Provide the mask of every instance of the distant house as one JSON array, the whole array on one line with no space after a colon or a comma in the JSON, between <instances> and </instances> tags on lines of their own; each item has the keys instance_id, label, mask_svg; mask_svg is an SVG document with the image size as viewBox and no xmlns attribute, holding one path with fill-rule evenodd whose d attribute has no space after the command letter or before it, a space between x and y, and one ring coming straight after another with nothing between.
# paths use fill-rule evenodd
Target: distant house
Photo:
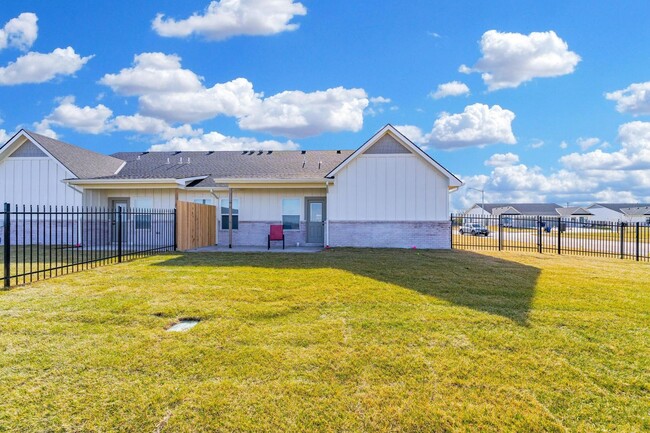
<instances>
[{"instance_id":1,"label":"distant house","mask_svg":"<svg viewBox=\"0 0 650 433\"><path fill-rule=\"evenodd\" d=\"M0 149L0 201L23 205L92 206L111 208L173 208L177 200L198 202L217 206L218 243L238 245L265 245L270 224L283 224L288 244L372 247L450 248L449 194L463 184L460 180L390 125L387 125L356 150L326 151L256 151L122 152L109 156L96 153L22 129Z\"/></svg>"},{"instance_id":2,"label":"distant house","mask_svg":"<svg viewBox=\"0 0 650 433\"><path fill-rule=\"evenodd\" d=\"M557 209L561 207L554 203L487 203L485 204L477 203L465 212L465 215L490 216L507 215L534 216L559 216Z\"/></svg>"},{"instance_id":3,"label":"distant house","mask_svg":"<svg viewBox=\"0 0 650 433\"><path fill-rule=\"evenodd\" d=\"M591 219L595 221L611 222L646 223L650 224L650 204L646 203L595 203L586 208L595 215Z\"/></svg>"},{"instance_id":4,"label":"distant house","mask_svg":"<svg viewBox=\"0 0 650 433\"><path fill-rule=\"evenodd\" d=\"M463 215L481 217L501 217L503 225L513 225L518 221L516 217L537 217L560 219L565 222L572 221L583 223L593 216L590 211L582 207L562 207L555 203L495 203L483 204L477 203L465 212ZM530 225L530 219L528 218L526 222L520 221L518 225ZM553 221L547 221L546 224L553 225Z\"/></svg>"}]
</instances>

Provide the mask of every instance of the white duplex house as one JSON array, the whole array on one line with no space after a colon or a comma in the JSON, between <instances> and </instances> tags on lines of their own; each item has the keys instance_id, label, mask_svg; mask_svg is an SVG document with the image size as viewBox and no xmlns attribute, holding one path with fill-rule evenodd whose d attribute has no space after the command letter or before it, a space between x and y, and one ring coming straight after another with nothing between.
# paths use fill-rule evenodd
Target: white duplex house
<instances>
[{"instance_id":1,"label":"white duplex house","mask_svg":"<svg viewBox=\"0 0 650 433\"><path fill-rule=\"evenodd\" d=\"M0 202L24 205L84 206L110 208L174 208L177 200L217 205L218 242L236 245L265 245L270 224L283 224L287 244L369 247L450 248L449 194L463 184L460 180L390 125L386 125L356 150L326 151L228 151L122 152L107 156L24 130L19 132L0 148Z\"/></svg>"}]
</instances>

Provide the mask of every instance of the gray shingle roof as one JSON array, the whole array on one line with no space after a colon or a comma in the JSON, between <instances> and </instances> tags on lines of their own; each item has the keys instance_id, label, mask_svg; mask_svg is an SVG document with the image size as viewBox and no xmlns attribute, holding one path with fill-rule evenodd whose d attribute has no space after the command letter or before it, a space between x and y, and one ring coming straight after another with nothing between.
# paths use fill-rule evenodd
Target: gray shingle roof
<instances>
[{"instance_id":1,"label":"gray shingle roof","mask_svg":"<svg viewBox=\"0 0 650 433\"><path fill-rule=\"evenodd\" d=\"M561 216L565 217L566 216L587 216L594 215L583 207L561 207L556 209L557 213Z\"/></svg>"},{"instance_id":2,"label":"gray shingle roof","mask_svg":"<svg viewBox=\"0 0 650 433\"><path fill-rule=\"evenodd\" d=\"M484 210L492 214L494 209L511 207L517 211L522 215L543 216L557 216L558 212L555 210L561 207L555 203L487 203L483 205ZM479 203L474 206L482 207L483 206Z\"/></svg>"},{"instance_id":3,"label":"gray shingle roof","mask_svg":"<svg viewBox=\"0 0 650 433\"><path fill-rule=\"evenodd\" d=\"M596 206L600 206L618 212L623 213L622 209L626 208L630 208L645 207L650 206L650 204L646 203L595 203L587 208L590 208Z\"/></svg>"},{"instance_id":4,"label":"gray shingle roof","mask_svg":"<svg viewBox=\"0 0 650 433\"><path fill-rule=\"evenodd\" d=\"M89 176L89 178L114 179L182 179L203 176L209 177L193 186L215 186L213 179L272 179L295 180L321 179L354 151L227 151L137 152L122 152L113 154L112 157L126 161L126 165L117 175L105 176Z\"/></svg>"},{"instance_id":5,"label":"gray shingle roof","mask_svg":"<svg viewBox=\"0 0 650 433\"><path fill-rule=\"evenodd\" d=\"M82 178L113 175L123 163L123 161L114 157L98 153L67 143L29 131L23 130L27 135L35 141L76 176Z\"/></svg>"},{"instance_id":6,"label":"gray shingle roof","mask_svg":"<svg viewBox=\"0 0 650 433\"><path fill-rule=\"evenodd\" d=\"M624 214L631 216L637 216L641 215L646 216L650 216L650 205L638 205L636 206L627 208L623 208L621 209Z\"/></svg>"}]
</instances>

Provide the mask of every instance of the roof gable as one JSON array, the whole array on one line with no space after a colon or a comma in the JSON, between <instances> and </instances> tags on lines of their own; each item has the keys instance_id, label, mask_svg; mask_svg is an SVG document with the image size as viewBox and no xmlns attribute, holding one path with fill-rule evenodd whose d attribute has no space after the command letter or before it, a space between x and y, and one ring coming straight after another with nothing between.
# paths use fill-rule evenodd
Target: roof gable
<instances>
[{"instance_id":1,"label":"roof gable","mask_svg":"<svg viewBox=\"0 0 650 433\"><path fill-rule=\"evenodd\" d=\"M45 158L49 157L40 148L31 141L27 140L16 149L12 153L7 156L10 158Z\"/></svg>"},{"instance_id":2,"label":"roof gable","mask_svg":"<svg viewBox=\"0 0 650 433\"><path fill-rule=\"evenodd\" d=\"M387 124L347 158L325 176L331 179L342 169L359 156L374 148L375 145L379 144L381 151L385 152L392 149L394 154L403 152L396 152L395 144L401 146L411 153L418 155L422 158L430 165L449 179L449 184L450 188L457 188L463 185L463 182L455 176L402 134L392 125ZM390 139L384 139L387 135Z\"/></svg>"},{"instance_id":3,"label":"roof gable","mask_svg":"<svg viewBox=\"0 0 650 433\"><path fill-rule=\"evenodd\" d=\"M371 146L363 153L367 155L370 154L409 154L412 152L401 144L393 137L389 133L380 138Z\"/></svg>"},{"instance_id":4,"label":"roof gable","mask_svg":"<svg viewBox=\"0 0 650 433\"><path fill-rule=\"evenodd\" d=\"M118 159L110 156L98 153L67 143L26 130L21 130L12 140L20 136L24 136L33 144L57 161L75 176L79 178L113 175L124 165L124 161Z\"/></svg>"}]
</instances>

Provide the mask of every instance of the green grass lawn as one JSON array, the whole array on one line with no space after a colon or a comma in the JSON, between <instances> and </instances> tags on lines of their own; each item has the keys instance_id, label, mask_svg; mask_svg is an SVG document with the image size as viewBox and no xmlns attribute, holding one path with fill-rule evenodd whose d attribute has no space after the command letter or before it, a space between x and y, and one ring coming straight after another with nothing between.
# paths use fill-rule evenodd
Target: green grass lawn
<instances>
[{"instance_id":1,"label":"green grass lawn","mask_svg":"<svg viewBox=\"0 0 650 433\"><path fill-rule=\"evenodd\" d=\"M0 432L203 432L368 432L518 431L637 432L650 430L650 264L630 261L506 252L484 255L462 251L374 250L332 250L317 254L169 254L99 268L0 292ZM183 334L164 330L184 316L202 319L198 326Z\"/></svg>"}]
</instances>

